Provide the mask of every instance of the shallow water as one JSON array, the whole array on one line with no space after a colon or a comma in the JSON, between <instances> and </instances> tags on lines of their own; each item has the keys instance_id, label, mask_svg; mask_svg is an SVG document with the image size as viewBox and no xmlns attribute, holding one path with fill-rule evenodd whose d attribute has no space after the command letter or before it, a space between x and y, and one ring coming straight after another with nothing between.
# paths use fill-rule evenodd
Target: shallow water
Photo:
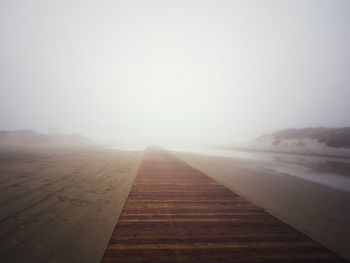
<instances>
[{"instance_id":1,"label":"shallow water","mask_svg":"<svg viewBox=\"0 0 350 263\"><path fill-rule=\"evenodd\" d=\"M240 150L197 147L198 148L169 148L169 150L195 153L212 156L217 156L236 159L242 159L252 161L260 166L271 170L275 172L284 173L311 181L334 188L348 192L350 192L350 158L346 158L308 155L304 154L297 154L281 153L257 151L248 151Z\"/></svg>"}]
</instances>

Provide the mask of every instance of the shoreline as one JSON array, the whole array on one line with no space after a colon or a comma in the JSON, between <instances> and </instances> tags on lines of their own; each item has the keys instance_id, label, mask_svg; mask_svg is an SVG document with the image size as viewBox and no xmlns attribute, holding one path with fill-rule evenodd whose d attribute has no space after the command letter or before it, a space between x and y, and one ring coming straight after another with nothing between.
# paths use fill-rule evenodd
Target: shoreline
<instances>
[{"instance_id":1,"label":"shoreline","mask_svg":"<svg viewBox=\"0 0 350 263\"><path fill-rule=\"evenodd\" d=\"M273 172L260 166L258 162L229 158L177 152L172 152L176 157L212 178L256 205L327 247L345 258L350 259L350 231L348 227L348 222L350 222L350 211L349 207L350 199L350 194L345 192L282 173Z\"/></svg>"}]
</instances>

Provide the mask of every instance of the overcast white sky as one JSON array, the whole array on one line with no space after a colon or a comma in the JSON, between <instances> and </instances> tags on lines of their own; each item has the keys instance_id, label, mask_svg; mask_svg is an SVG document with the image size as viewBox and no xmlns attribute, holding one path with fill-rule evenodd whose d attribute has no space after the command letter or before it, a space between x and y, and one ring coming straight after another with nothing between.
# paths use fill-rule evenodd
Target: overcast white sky
<instances>
[{"instance_id":1,"label":"overcast white sky","mask_svg":"<svg viewBox=\"0 0 350 263\"><path fill-rule=\"evenodd\" d=\"M345 0L315 1L202 1L154 1L22 0L0 0L0 129L33 129L44 131L54 127L63 132L77 132L102 140L127 137L161 141L176 140L226 141L235 142L249 140L264 133L288 127L323 126L350 126L350 1Z\"/></svg>"}]
</instances>

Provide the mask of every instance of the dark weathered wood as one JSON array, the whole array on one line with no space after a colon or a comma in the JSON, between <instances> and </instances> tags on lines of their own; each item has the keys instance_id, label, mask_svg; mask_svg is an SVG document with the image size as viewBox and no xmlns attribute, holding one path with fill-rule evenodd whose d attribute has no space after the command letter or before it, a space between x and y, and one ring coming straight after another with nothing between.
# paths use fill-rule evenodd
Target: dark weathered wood
<instances>
[{"instance_id":1,"label":"dark weathered wood","mask_svg":"<svg viewBox=\"0 0 350 263\"><path fill-rule=\"evenodd\" d=\"M168 262L211 262L215 263L230 262L347 262L309 238L264 211L198 171L164 151L158 150L147 151L144 160L104 255L102 262Z\"/></svg>"}]
</instances>

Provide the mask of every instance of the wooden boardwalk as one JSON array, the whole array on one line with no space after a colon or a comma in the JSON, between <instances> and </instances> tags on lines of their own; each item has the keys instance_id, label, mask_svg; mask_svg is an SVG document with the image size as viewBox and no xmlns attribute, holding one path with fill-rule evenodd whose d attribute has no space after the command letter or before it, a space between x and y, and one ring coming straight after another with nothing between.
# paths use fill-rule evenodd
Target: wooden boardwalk
<instances>
[{"instance_id":1,"label":"wooden boardwalk","mask_svg":"<svg viewBox=\"0 0 350 263\"><path fill-rule=\"evenodd\" d=\"M201 263L210 262L216 263L237 262L347 262L309 238L257 207L240 196L164 151L158 150L152 150L147 152L121 215L103 257L102 262L142 262L153 263L162 262L166 263L177 262Z\"/></svg>"}]
</instances>

